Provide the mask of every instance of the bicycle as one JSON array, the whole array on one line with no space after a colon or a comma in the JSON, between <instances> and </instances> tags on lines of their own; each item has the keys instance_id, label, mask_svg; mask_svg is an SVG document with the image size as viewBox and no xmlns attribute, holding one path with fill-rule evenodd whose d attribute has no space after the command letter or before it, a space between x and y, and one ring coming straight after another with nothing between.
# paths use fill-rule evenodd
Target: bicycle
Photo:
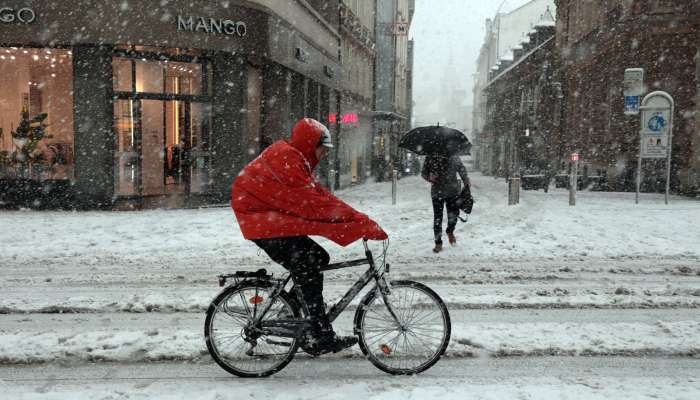
<instances>
[{"instance_id":1,"label":"bicycle","mask_svg":"<svg viewBox=\"0 0 700 400\"><path fill-rule=\"evenodd\" d=\"M291 274L277 280L263 268L255 272L243 271L218 276L220 286L225 287L212 301L206 313L204 332L207 349L217 364L229 373L242 377L265 377L282 370L294 357L299 349L306 347L306 332L310 327L307 310L300 289L292 283L290 290L285 290L291 280ZM358 336L360 349L373 365L385 372L397 375L410 375L422 372L433 366L446 351L451 336L451 324L448 310L441 298L426 285L408 280L392 281L388 279L390 267L386 262L388 241L384 242L382 261L378 269L366 240L363 240L366 258L330 264L321 271L327 271L368 264L369 268L328 312L329 320L333 322L350 303L372 280L376 284L360 302L354 317L354 334ZM226 287L226 283L232 277L235 283Z\"/></svg>"}]
</instances>

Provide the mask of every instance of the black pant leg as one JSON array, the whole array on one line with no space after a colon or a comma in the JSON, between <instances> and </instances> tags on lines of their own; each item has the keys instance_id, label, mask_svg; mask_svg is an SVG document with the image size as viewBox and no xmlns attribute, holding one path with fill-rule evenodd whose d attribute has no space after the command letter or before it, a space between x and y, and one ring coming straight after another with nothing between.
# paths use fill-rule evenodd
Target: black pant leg
<instances>
[{"instance_id":1,"label":"black pant leg","mask_svg":"<svg viewBox=\"0 0 700 400\"><path fill-rule=\"evenodd\" d=\"M290 271L295 284L301 289L305 302L311 316L319 317L325 314L324 302L322 293L323 287L323 276L320 269L328 265L329 261L329 255L323 248L310 238L306 236L292 237L252 240L266 252L271 259Z\"/></svg>"},{"instance_id":2,"label":"black pant leg","mask_svg":"<svg viewBox=\"0 0 700 400\"><path fill-rule=\"evenodd\" d=\"M433 226L434 230L434 239L436 244L442 243L441 237L442 229L443 209L445 204L444 199L433 197L432 202L434 214L434 222Z\"/></svg>"},{"instance_id":3,"label":"black pant leg","mask_svg":"<svg viewBox=\"0 0 700 400\"><path fill-rule=\"evenodd\" d=\"M456 196L445 200L447 212L447 217L448 221L446 231L446 233L453 233L456 227L457 221L459 215L460 209L457 203L459 196Z\"/></svg>"}]
</instances>

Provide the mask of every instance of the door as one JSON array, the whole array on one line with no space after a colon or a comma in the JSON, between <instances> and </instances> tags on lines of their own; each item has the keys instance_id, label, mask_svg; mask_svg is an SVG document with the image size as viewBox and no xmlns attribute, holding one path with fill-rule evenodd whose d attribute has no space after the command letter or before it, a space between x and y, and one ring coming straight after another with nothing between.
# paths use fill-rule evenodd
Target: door
<instances>
[{"instance_id":1,"label":"door","mask_svg":"<svg viewBox=\"0 0 700 400\"><path fill-rule=\"evenodd\" d=\"M197 193L206 191L209 180L209 126L208 122L209 110L203 103L179 100L163 100L141 99L139 100L119 100L115 102L115 128L117 139L117 144L115 172L116 192L119 196L137 195L152 196L176 193Z\"/></svg>"},{"instance_id":2,"label":"door","mask_svg":"<svg viewBox=\"0 0 700 400\"><path fill-rule=\"evenodd\" d=\"M115 184L115 194L118 196L131 196L140 194L141 161L140 158L140 119L137 113L139 108L134 100L115 100L114 106L115 158L114 178Z\"/></svg>"}]
</instances>

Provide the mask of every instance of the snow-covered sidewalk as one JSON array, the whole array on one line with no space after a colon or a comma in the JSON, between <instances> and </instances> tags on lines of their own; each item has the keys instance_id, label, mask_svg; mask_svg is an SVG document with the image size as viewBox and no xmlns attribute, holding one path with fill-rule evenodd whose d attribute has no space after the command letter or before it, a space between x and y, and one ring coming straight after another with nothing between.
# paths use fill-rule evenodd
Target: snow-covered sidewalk
<instances>
[{"instance_id":1,"label":"snow-covered sidewalk","mask_svg":"<svg viewBox=\"0 0 700 400\"><path fill-rule=\"evenodd\" d=\"M700 201L673 196L670 205L665 206L661 195L645 194L639 205L634 205L634 193L580 192L577 206L569 207L565 190L554 190L547 194L540 191L524 191L521 195L521 204L513 207L506 206L506 187L503 181L472 173L473 192L477 202L469 222L458 226L459 247L438 255L432 254L432 215L428 184L416 177L404 178L399 183L399 197L397 206L391 206L390 185L386 183L372 183L340 191L337 195L375 219L389 232L391 240L390 258L396 265L422 263L429 269L435 263L460 260L468 268L468 261L495 258L506 260L528 259L633 258L638 257L700 260ZM192 210L152 210L133 212L84 212L0 211L0 241L4 266L18 268L108 265L138 273L145 267L173 268L180 265L215 266L258 264L257 248L242 238L230 208L224 207ZM321 239L334 260L361 255L361 246L355 244L343 249Z\"/></svg>"}]
</instances>

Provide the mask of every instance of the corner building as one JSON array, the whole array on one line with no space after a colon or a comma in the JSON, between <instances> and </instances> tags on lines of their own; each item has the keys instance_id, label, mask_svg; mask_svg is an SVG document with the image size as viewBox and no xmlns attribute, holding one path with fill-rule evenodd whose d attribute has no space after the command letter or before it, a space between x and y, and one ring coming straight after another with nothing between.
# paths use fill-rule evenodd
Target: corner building
<instances>
[{"instance_id":1,"label":"corner building","mask_svg":"<svg viewBox=\"0 0 700 400\"><path fill-rule=\"evenodd\" d=\"M173 0L161 2L89 0L43 2L14 0L0 2L0 206L102 208L187 207L228 201L231 183L240 169L269 144L288 135L295 120L308 115L328 124L328 116L337 113L340 77L338 2ZM46 125L41 140L21 130L23 126ZM330 183L327 175L320 176L326 184Z\"/></svg>"}]
</instances>

